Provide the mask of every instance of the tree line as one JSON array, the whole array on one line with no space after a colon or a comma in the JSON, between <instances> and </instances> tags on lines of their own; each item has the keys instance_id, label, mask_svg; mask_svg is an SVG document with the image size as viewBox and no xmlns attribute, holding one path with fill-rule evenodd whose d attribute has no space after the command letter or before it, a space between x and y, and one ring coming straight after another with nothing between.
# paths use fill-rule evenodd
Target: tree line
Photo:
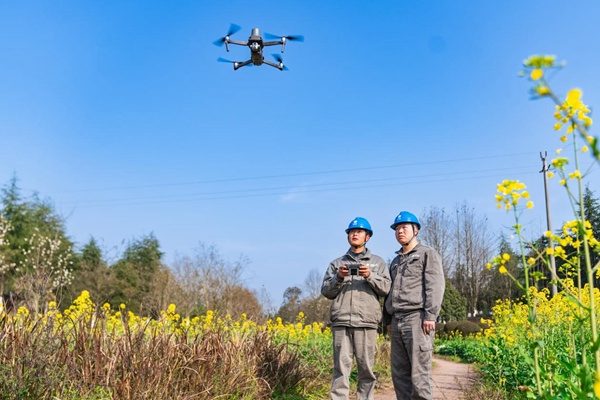
<instances>
[{"instance_id":1,"label":"tree line","mask_svg":"<svg viewBox=\"0 0 600 400\"><path fill-rule=\"evenodd\" d=\"M214 247L200 243L192 255L178 256L170 266L165 264L158 240L153 233L129 240L116 261L108 263L104 250L93 236L81 246L76 246L67 234L64 220L55 211L50 200L42 199L36 194L25 199L14 176L2 189L0 203L0 291L4 294L5 306L23 305L35 312L44 312L49 301L56 301L61 310L67 307L86 289L96 304L108 303L115 309L124 303L129 310L141 315L156 316L171 303L177 304L177 312L184 316L197 316L211 310L236 318L245 313L248 317L258 321L277 316L286 322L294 322L301 311L307 322L328 322L329 301L319 294L324 270L315 267L309 271L303 285L287 287L282 304L275 310L263 300L265 295L249 288L243 283L242 274L249 261L242 255L235 261L228 260ZM507 238L491 229L486 217L465 202L449 211L443 208L431 207L422 211L420 217L424 228L419 235L421 241L437 250L441 254L447 280L446 291L440 317L445 321L455 321L471 316L488 316L497 299L518 299L522 294L511 279L495 270L489 270L485 267L495 254L508 253L511 257L507 267L513 276L518 277L523 269L518 256ZM583 205L595 237L600 237L600 200L586 187ZM536 272L536 284L540 289L551 285L551 274L541 265ZM544 235L531 241L530 252L539 251L549 246ZM592 263L598 263L600 255L594 252ZM570 273L562 270L557 259L557 273Z\"/></svg>"},{"instance_id":2,"label":"tree line","mask_svg":"<svg viewBox=\"0 0 600 400\"><path fill-rule=\"evenodd\" d=\"M244 285L242 279L243 268L247 260L241 259L233 261L226 260L215 246L208 246L200 243L192 255L179 256L169 267L165 263L158 239L152 233L128 241L119 258L111 263L107 262L106 255L96 239L92 237L78 248L69 237L66 231L65 221L56 213L50 200L41 198L36 194L26 198L21 193L15 176L1 189L0 210L0 288L7 307L24 305L33 312L45 312L49 301L55 301L60 309L66 309L85 289L89 292L92 299L98 306L108 302L115 309L124 303L128 309L140 315L156 316L171 303L176 304L178 312L184 316L200 315L210 309L237 318L243 313L253 318L262 318L263 310L258 294Z\"/></svg>"}]
</instances>

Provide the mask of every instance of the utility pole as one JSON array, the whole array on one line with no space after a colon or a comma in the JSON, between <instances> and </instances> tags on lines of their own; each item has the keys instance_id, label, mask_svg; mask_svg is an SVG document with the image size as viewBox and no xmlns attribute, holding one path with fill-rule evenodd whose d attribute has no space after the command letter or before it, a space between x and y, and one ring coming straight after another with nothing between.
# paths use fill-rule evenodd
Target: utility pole
<instances>
[{"instance_id":1,"label":"utility pole","mask_svg":"<svg viewBox=\"0 0 600 400\"><path fill-rule=\"evenodd\" d=\"M547 183L547 174L548 168L546 162L547 152L544 152L544 156L540 151L540 157L542 161L542 169L539 173L543 173L545 196L546 215L547 223L547 228L549 232L552 232L551 223L549 204L549 197ZM552 249L552 253L550 255L550 265L552 277L551 294L553 296L557 294L557 287L556 282L557 278L555 261L554 252L554 244L552 238L553 237L549 237L549 248Z\"/></svg>"}]
</instances>

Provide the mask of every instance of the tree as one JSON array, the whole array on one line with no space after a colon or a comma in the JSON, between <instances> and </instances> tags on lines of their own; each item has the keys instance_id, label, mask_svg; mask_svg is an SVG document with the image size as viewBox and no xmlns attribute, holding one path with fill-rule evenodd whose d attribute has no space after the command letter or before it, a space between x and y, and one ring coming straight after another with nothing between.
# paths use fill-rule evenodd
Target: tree
<instances>
[{"instance_id":1,"label":"tree","mask_svg":"<svg viewBox=\"0 0 600 400\"><path fill-rule=\"evenodd\" d=\"M458 290L467 300L467 310L469 314L476 315L478 302L481 295L482 288L486 286L488 277L484 272L488 263L492 256L493 244L493 238L488 228L487 218L476 214L474 209L465 203L455 207L455 234L454 241L455 257L455 266L453 282Z\"/></svg>"},{"instance_id":2,"label":"tree","mask_svg":"<svg viewBox=\"0 0 600 400\"><path fill-rule=\"evenodd\" d=\"M20 296L24 298L25 302L32 310L36 310L50 300L62 301L63 295L63 290L70 282L71 277L72 253L73 244L66 234L64 220L57 215L49 201L41 201L35 193L30 199L22 199L17 183L17 178L13 177L7 186L3 187L1 200L2 208L0 214L12 229L4 233L4 246L2 250L3 263L5 267L0 275L0 287L3 292L9 290L21 291Z\"/></svg>"},{"instance_id":3,"label":"tree","mask_svg":"<svg viewBox=\"0 0 600 400\"><path fill-rule=\"evenodd\" d=\"M250 262L242 255L237 262L231 262L224 259L216 247L200 243L193 257L181 256L177 258L172 268L179 290L176 296L179 309L181 315L198 315L210 310L216 311L223 315L228 314L234 317L239 317L243 312L247 315L257 316L263 313L256 293L248 289L243 285L241 277L244 266Z\"/></svg>"},{"instance_id":4,"label":"tree","mask_svg":"<svg viewBox=\"0 0 600 400\"><path fill-rule=\"evenodd\" d=\"M61 302L57 297L58 290L67 286L72 281L71 264L71 253L59 252L61 241L58 235L52 237L34 234L26 242L29 249L25 254L26 256L17 269L26 271L17 277L14 283L15 290L23 297L28 308L34 313L45 312L48 302L53 301Z\"/></svg>"},{"instance_id":5,"label":"tree","mask_svg":"<svg viewBox=\"0 0 600 400\"><path fill-rule=\"evenodd\" d=\"M600 199L595 197L594 196L594 192L586 185L583 196L583 206L585 218L590 224L593 235L596 240L600 240ZM600 248L596 247L591 249L590 254L591 265L597 267L600 260ZM596 288L600 284L600 280L598 279L598 275L596 275L595 284ZM582 259L581 265L585 265L585 263ZM585 276L584 272L581 276Z\"/></svg>"},{"instance_id":6,"label":"tree","mask_svg":"<svg viewBox=\"0 0 600 400\"><path fill-rule=\"evenodd\" d=\"M522 296L522 292L508 275L500 273L497 269L487 269L482 273L485 275L484 284L482 288L482 294L477 305L477 309L481 311L484 315L490 315L492 308L498 299L504 299L515 300ZM508 254L510 258L504 265L507 270L510 274L518 279L523 276L523 269L520 260L520 256L515 252L505 236L502 235L498 249L499 254Z\"/></svg>"},{"instance_id":7,"label":"tree","mask_svg":"<svg viewBox=\"0 0 600 400\"><path fill-rule=\"evenodd\" d=\"M126 248L121 259L116 262L111 269L115 275L115 289L114 293L111 297L110 302L113 307L117 307L122 303L126 304L128 308L144 315L150 315L158 310L153 310L151 306L155 304L153 298L156 281L155 277L162 265L162 258L163 254L160 250L160 246L158 241L152 233L139 239L131 241Z\"/></svg>"},{"instance_id":8,"label":"tree","mask_svg":"<svg viewBox=\"0 0 600 400\"><path fill-rule=\"evenodd\" d=\"M111 297L115 279L114 275L104 259L103 253L96 240L93 237L82 247L80 252L75 254L75 259L73 265L73 280L69 288L66 304L71 304L73 300L79 296L83 290L87 290L90 294L91 299L97 304L101 304L108 301Z\"/></svg>"},{"instance_id":9,"label":"tree","mask_svg":"<svg viewBox=\"0 0 600 400\"><path fill-rule=\"evenodd\" d=\"M444 208L432 207L423 211L420 221L423 228L419 233L420 240L425 244L431 247L439 253L442 259L442 263L446 278L452 275L454 266L453 259L454 256L453 251L454 245L452 233L452 227L454 223L446 212Z\"/></svg>"},{"instance_id":10,"label":"tree","mask_svg":"<svg viewBox=\"0 0 600 400\"><path fill-rule=\"evenodd\" d=\"M318 268L314 268L309 271L303 286L305 290L303 298L300 301L299 309L305 314L305 322L309 324L316 322L326 324L330 323L329 312L331 301L323 296L321 294L321 289L323 277Z\"/></svg>"},{"instance_id":11,"label":"tree","mask_svg":"<svg viewBox=\"0 0 600 400\"><path fill-rule=\"evenodd\" d=\"M8 261L9 255L8 257L9 245L7 237L9 232L12 228L9 222L4 216L0 215L0 293L4 293L4 277L9 271L15 267L15 264Z\"/></svg>"},{"instance_id":12,"label":"tree","mask_svg":"<svg viewBox=\"0 0 600 400\"><path fill-rule=\"evenodd\" d=\"M492 235L488 228L487 218L477 215L474 209L465 202L455 206L453 215L447 214L444 209L433 207L423 211L421 221L422 229L418 232L422 242L435 249L440 254L447 279L467 301L467 312L473 315L478 310L480 298L490 276L485 273L487 264L491 257L494 240Z\"/></svg>"},{"instance_id":13,"label":"tree","mask_svg":"<svg viewBox=\"0 0 600 400\"><path fill-rule=\"evenodd\" d=\"M447 282L441 309L440 314L440 319L445 322L464 320L467 316L467 301L450 282Z\"/></svg>"},{"instance_id":14,"label":"tree","mask_svg":"<svg viewBox=\"0 0 600 400\"><path fill-rule=\"evenodd\" d=\"M291 323L295 322L298 315L302 310L301 308L302 294L303 294L302 289L296 286L292 286L287 288L284 293L283 297L284 299L282 305L278 310L277 314L282 320L282 321Z\"/></svg>"}]
</instances>

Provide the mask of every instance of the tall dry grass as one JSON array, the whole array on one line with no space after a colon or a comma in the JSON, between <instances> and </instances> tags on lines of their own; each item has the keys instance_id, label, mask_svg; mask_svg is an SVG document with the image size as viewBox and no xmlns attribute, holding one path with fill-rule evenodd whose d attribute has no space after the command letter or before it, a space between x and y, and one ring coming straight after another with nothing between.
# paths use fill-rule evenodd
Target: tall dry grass
<instances>
[{"instance_id":1,"label":"tall dry grass","mask_svg":"<svg viewBox=\"0 0 600 400\"><path fill-rule=\"evenodd\" d=\"M62 324L29 315L18 319L4 314L0 320L0 399L223 399L238 399L309 398L307 393L318 388L320 377L315 377L315 371L303 362L298 353L284 343L275 343L271 333L264 330L248 331L232 336L224 330L209 330L200 334L191 330L179 330L168 333L149 324L132 328L124 317L121 332L109 326L102 312L96 312L93 318L80 318L72 325Z\"/></svg>"}]
</instances>

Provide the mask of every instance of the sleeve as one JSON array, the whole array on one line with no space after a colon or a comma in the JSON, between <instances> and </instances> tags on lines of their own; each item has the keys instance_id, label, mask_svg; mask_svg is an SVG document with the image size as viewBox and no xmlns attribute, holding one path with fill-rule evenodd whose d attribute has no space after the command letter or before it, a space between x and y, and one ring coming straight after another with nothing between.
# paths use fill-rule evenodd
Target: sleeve
<instances>
[{"instance_id":1,"label":"sleeve","mask_svg":"<svg viewBox=\"0 0 600 400\"><path fill-rule=\"evenodd\" d=\"M390 290L391 286L391 281L389 269L387 265L383 259L379 258L377 261L377 266L371 269L371 273L367 280L368 283L378 296L383 297L387 296Z\"/></svg>"},{"instance_id":2,"label":"sleeve","mask_svg":"<svg viewBox=\"0 0 600 400\"><path fill-rule=\"evenodd\" d=\"M321 294L325 297L329 299L334 299L341 292L344 280L345 279L339 279L337 275L338 270L334 263L335 262L331 262L324 277L321 289Z\"/></svg>"},{"instance_id":3,"label":"sleeve","mask_svg":"<svg viewBox=\"0 0 600 400\"><path fill-rule=\"evenodd\" d=\"M384 302L384 305L382 309L382 319L385 327L391 324L392 319L392 315L388 313Z\"/></svg>"},{"instance_id":4,"label":"sleeve","mask_svg":"<svg viewBox=\"0 0 600 400\"><path fill-rule=\"evenodd\" d=\"M393 315L388 312L387 307L388 303L391 304L391 300L390 296L392 296L393 289L393 281L391 268L393 264L393 260L388 267L386 265L386 269L390 278L390 288L389 292L385 298L384 303L382 309L382 319L386 327L391 324L392 320L392 316Z\"/></svg>"},{"instance_id":5,"label":"sleeve","mask_svg":"<svg viewBox=\"0 0 600 400\"><path fill-rule=\"evenodd\" d=\"M440 255L435 250L431 249L426 254L425 279L426 302L425 305L425 320L436 320L440 312L445 289L445 279Z\"/></svg>"}]
</instances>

